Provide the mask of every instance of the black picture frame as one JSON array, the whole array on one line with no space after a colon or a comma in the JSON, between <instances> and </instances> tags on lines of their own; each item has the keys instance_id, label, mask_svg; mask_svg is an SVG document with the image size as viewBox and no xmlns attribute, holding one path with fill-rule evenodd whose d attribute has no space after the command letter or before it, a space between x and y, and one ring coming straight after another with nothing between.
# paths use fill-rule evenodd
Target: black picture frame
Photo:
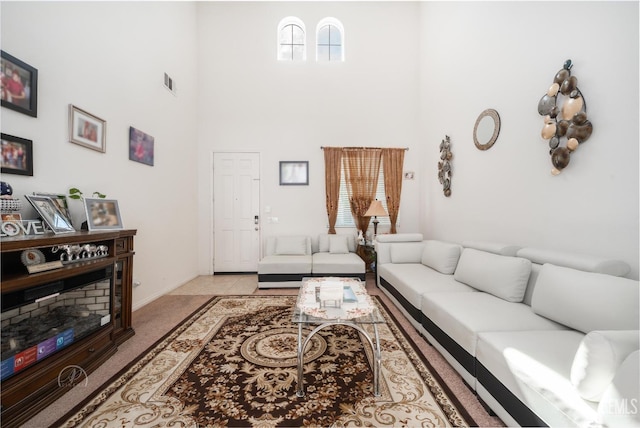
<instances>
[{"instance_id":1,"label":"black picture frame","mask_svg":"<svg viewBox=\"0 0 640 428\"><path fill-rule=\"evenodd\" d=\"M279 181L280 185L309 185L309 172L308 161L280 161L279 166Z\"/></svg>"},{"instance_id":2,"label":"black picture frame","mask_svg":"<svg viewBox=\"0 0 640 428\"><path fill-rule=\"evenodd\" d=\"M0 172L4 174L12 174L29 176L33 176L33 142L30 140L2 133L0 135Z\"/></svg>"},{"instance_id":3,"label":"black picture frame","mask_svg":"<svg viewBox=\"0 0 640 428\"><path fill-rule=\"evenodd\" d=\"M1 102L1 106L33 117L37 117L37 102L38 70L35 68L4 51L0 51L1 92L0 94ZM18 83L14 83L16 78L16 74L19 79Z\"/></svg>"}]
</instances>

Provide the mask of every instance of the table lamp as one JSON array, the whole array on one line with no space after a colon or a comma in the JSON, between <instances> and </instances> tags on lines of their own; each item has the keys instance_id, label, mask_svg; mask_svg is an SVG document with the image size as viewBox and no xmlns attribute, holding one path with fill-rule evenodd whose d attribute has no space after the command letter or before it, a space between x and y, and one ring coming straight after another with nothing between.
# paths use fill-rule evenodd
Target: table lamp
<instances>
[{"instance_id":1,"label":"table lamp","mask_svg":"<svg viewBox=\"0 0 640 428\"><path fill-rule=\"evenodd\" d=\"M376 200L372 201L370 206L367 211L364 215L366 217L374 217L373 223L374 225L374 240L377 235L377 227L378 223L377 216L388 216L388 214L385 210L381 201Z\"/></svg>"}]
</instances>

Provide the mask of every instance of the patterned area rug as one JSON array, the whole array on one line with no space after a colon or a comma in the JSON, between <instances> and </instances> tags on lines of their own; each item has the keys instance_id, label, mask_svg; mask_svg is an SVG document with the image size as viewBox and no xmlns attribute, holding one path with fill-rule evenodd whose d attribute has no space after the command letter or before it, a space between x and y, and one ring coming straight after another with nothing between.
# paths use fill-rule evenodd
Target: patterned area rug
<instances>
[{"instance_id":1,"label":"patterned area rug","mask_svg":"<svg viewBox=\"0 0 640 428\"><path fill-rule=\"evenodd\" d=\"M382 352L382 366L379 398L373 395L372 354L367 341L353 328L335 325L321 330L310 342L305 352L304 381L306 395L299 399L295 393L297 382L296 353L298 329L291 319L295 296L244 296L240 297L215 297L144 354L139 360L106 383L99 394L80 405L55 425L69 427L105 427L142 426L157 427L253 426L260 427L293 426L420 426L435 427L475 425L439 380L377 298L373 297L387 323L379 326Z\"/></svg>"}]
</instances>

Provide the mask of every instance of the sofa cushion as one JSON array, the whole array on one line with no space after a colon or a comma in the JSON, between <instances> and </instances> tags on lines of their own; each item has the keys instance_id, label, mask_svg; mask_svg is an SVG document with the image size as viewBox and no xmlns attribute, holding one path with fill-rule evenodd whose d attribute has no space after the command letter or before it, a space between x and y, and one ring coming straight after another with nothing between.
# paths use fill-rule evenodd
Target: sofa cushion
<instances>
[{"instance_id":1,"label":"sofa cushion","mask_svg":"<svg viewBox=\"0 0 640 428\"><path fill-rule=\"evenodd\" d=\"M574 358L571 370L571 381L583 398L592 401L599 401L603 393L613 379L618 368L631 352L640 349L640 339L638 330L619 330L615 331L590 331L583 339Z\"/></svg>"},{"instance_id":2,"label":"sofa cushion","mask_svg":"<svg viewBox=\"0 0 640 428\"><path fill-rule=\"evenodd\" d=\"M599 257L545 249L525 247L519 250L517 256L529 259L534 263L542 265L548 263L558 266L562 266L584 271L607 274L617 276L625 276L630 270L630 266L625 262L618 260Z\"/></svg>"},{"instance_id":3,"label":"sofa cushion","mask_svg":"<svg viewBox=\"0 0 640 428\"><path fill-rule=\"evenodd\" d=\"M345 237L347 241L348 251L351 252L356 252L356 246L355 237L351 234L320 234L318 237L318 247L317 252L330 252L330 241L331 237L339 236L341 237Z\"/></svg>"},{"instance_id":4,"label":"sofa cushion","mask_svg":"<svg viewBox=\"0 0 640 428\"><path fill-rule=\"evenodd\" d=\"M636 351L627 357L618 370L610 385L606 389L598 405L599 422L606 427L636 427L640 426L640 405L639 401L640 393L640 351Z\"/></svg>"},{"instance_id":5,"label":"sofa cushion","mask_svg":"<svg viewBox=\"0 0 640 428\"><path fill-rule=\"evenodd\" d=\"M424 315L441 329L471 355L475 355L477 333L485 331L563 330L565 327L538 315L534 314L530 307L521 303L512 303L487 293L473 292L469 293L451 292L441 292L437 293L423 293L421 300L421 310Z\"/></svg>"},{"instance_id":6,"label":"sofa cushion","mask_svg":"<svg viewBox=\"0 0 640 428\"><path fill-rule=\"evenodd\" d=\"M421 260L422 264L444 274L453 274L456 268L461 252L461 247L456 244L433 240L427 240L425 243Z\"/></svg>"},{"instance_id":7,"label":"sofa cushion","mask_svg":"<svg viewBox=\"0 0 640 428\"><path fill-rule=\"evenodd\" d=\"M366 267L365 263L357 254L349 252L345 254L334 254L326 252L319 252L312 255L312 272L316 274L364 274L366 271Z\"/></svg>"},{"instance_id":8,"label":"sofa cushion","mask_svg":"<svg viewBox=\"0 0 640 428\"><path fill-rule=\"evenodd\" d=\"M270 256L265 256L258 264L258 274L310 274L312 271L312 255L272 255Z\"/></svg>"},{"instance_id":9,"label":"sofa cushion","mask_svg":"<svg viewBox=\"0 0 640 428\"><path fill-rule=\"evenodd\" d=\"M531 269L531 262L526 259L514 257L502 256L465 247L463 251L454 274L456 280L511 302L522 302Z\"/></svg>"},{"instance_id":10,"label":"sofa cushion","mask_svg":"<svg viewBox=\"0 0 640 428\"><path fill-rule=\"evenodd\" d=\"M347 242L347 235L333 235L329 237L329 252L332 254L348 254L349 250Z\"/></svg>"},{"instance_id":11,"label":"sofa cushion","mask_svg":"<svg viewBox=\"0 0 640 428\"><path fill-rule=\"evenodd\" d=\"M465 248L470 248L491 253L499 255L510 256L515 256L517 252L521 247L509 244L491 242L481 241L463 241L462 246Z\"/></svg>"},{"instance_id":12,"label":"sofa cushion","mask_svg":"<svg viewBox=\"0 0 640 428\"><path fill-rule=\"evenodd\" d=\"M639 324L639 307L638 303L640 296L639 285L638 281L604 274L585 272L573 269L546 264L540 270L532 298L531 308L538 314L585 333L595 330L628 330L637 329Z\"/></svg>"},{"instance_id":13,"label":"sofa cushion","mask_svg":"<svg viewBox=\"0 0 640 428\"><path fill-rule=\"evenodd\" d=\"M451 292L455 291L466 292L476 291L473 288L459 282L455 281L452 275L444 275L419 263L407 263L405 264L386 264L378 267L378 275L383 278L402 294L402 296L416 308L420 309L422 294L426 292Z\"/></svg>"},{"instance_id":14,"label":"sofa cushion","mask_svg":"<svg viewBox=\"0 0 640 428\"><path fill-rule=\"evenodd\" d=\"M390 245L390 255L391 263L414 263L421 264L423 242L410 242L408 243L395 243Z\"/></svg>"},{"instance_id":15,"label":"sofa cushion","mask_svg":"<svg viewBox=\"0 0 640 428\"><path fill-rule=\"evenodd\" d=\"M501 331L483 332L479 334L476 355L478 370L477 386L479 397L486 401L485 389L503 406L509 409L513 406L512 394L529 408L550 427L587 427L597 419L596 407L591 403L583 400L571 383L569 378L573 358L584 335L574 330L550 331ZM505 387L507 391L502 390L492 377ZM526 420L519 420L520 425L529 426Z\"/></svg>"},{"instance_id":16,"label":"sofa cushion","mask_svg":"<svg viewBox=\"0 0 640 428\"><path fill-rule=\"evenodd\" d=\"M307 254L308 237L304 236L276 236L275 251L275 255L303 255Z\"/></svg>"}]
</instances>

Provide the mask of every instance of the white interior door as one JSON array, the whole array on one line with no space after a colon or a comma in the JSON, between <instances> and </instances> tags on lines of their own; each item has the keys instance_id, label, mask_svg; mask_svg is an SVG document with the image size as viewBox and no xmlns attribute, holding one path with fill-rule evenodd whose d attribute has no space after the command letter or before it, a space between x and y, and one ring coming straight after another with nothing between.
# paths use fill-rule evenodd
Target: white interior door
<instances>
[{"instance_id":1,"label":"white interior door","mask_svg":"<svg viewBox=\"0 0 640 428\"><path fill-rule=\"evenodd\" d=\"M214 273L233 272L256 272L259 258L260 227L259 208L259 153L214 153L213 179L214 183L214 211L213 226L214 236Z\"/></svg>"}]
</instances>

